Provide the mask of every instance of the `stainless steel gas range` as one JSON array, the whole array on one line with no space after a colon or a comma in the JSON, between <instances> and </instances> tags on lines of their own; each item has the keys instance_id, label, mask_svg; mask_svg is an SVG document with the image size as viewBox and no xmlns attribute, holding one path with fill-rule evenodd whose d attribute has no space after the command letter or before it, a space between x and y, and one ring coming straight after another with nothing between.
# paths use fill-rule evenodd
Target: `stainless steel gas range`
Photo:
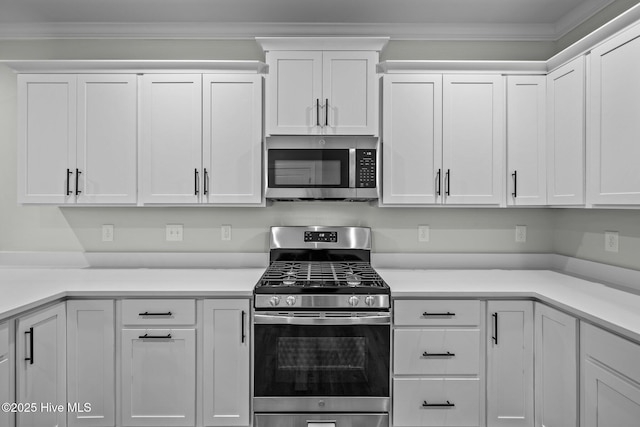
<instances>
[{"instance_id":1,"label":"stainless steel gas range","mask_svg":"<svg viewBox=\"0 0 640 427\"><path fill-rule=\"evenodd\" d=\"M254 290L254 397L255 427L389 427L390 398L390 289L370 265L371 230L363 227L272 227L270 235L270 264Z\"/></svg>"}]
</instances>

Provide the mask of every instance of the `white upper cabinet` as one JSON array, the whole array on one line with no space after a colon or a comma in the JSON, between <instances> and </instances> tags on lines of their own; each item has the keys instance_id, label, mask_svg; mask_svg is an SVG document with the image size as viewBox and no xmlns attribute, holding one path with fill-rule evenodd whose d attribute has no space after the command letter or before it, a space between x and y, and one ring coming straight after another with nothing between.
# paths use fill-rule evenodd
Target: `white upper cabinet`
<instances>
[{"instance_id":1,"label":"white upper cabinet","mask_svg":"<svg viewBox=\"0 0 640 427\"><path fill-rule=\"evenodd\" d=\"M548 74L547 79L547 156L546 160L547 170L547 200L549 205L582 205L586 202L584 197L585 189L585 66L583 57L579 57Z\"/></svg>"},{"instance_id":2,"label":"white upper cabinet","mask_svg":"<svg viewBox=\"0 0 640 427\"><path fill-rule=\"evenodd\" d=\"M499 75L444 75L443 83L443 197L446 204L500 205L503 200L502 178L504 169L503 107L504 103L503 88L503 77Z\"/></svg>"},{"instance_id":3,"label":"white upper cabinet","mask_svg":"<svg viewBox=\"0 0 640 427\"><path fill-rule=\"evenodd\" d=\"M203 201L208 203L251 204L260 204L262 199L262 76L247 74L230 75L220 74L203 75Z\"/></svg>"},{"instance_id":4,"label":"white upper cabinet","mask_svg":"<svg viewBox=\"0 0 640 427\"><path fill-rule=\"evenodd\" d=\"M164 75L152 74L143 76L142 91L142 204L260 204L262 199L262 76L254 74L180 74Z\"/></svg>"},{"instance_id":5,"label":"white upper cabinet","mask_svg":"<svg viewBox=\"0 0 640 427\"><path fill-rule=\"evenodd\" d=\"M442 171L442 75L402 75L386 75L383 79L383 162L382 203L387 204L436 204L442 201L441 177Z\"/></svg>"},{"instance_id":6,"label":"white upper cabinet","mask_svg":"<svg viewBox=\"0 0 640 427\"><path fill-rule=\"evenodd\" d=\"M200 202L202 162L202 76L198 74L150 74L142 77L141 125L142 159L142 203L196 203Z\"/></svg>"},{"instance_id":7,"label":"white upper cabinet","mask_svg":"<svg viewBox=\"0 0 640 427\"><path fill-rule=\"evenodd\" d=\"M267 134L291 134L314 135L321 133L321 115L324 120L322 93L322 52L314 51L305 52L293 51L277 51L267 53L267 60L269 64L269 83L267 87Z\"/></svg>"},{"instance_id":8,"label":"white upper cabinet","mask_svg":"<svg viewBox=\"0 0 640 427\"><path fill-rule=\"evenodd\" d=\"M77 203L116 204L135 204L137 199L137 77L133 75L96 75L78 75L78 111L77 156L78 190Z\"/></svg>"},{"instance_id":9,"label":"white upper cabinet","mask_svg":"<svg viewBox=\"0 0 640 427\"><path fill-rule=\"evenodd\" d=\"M18 202L23 203L84 204L131 204L136 202L137 122L137 86L136 75L35 75L25 74L18 77L19 129L19 157Z\"/></svg>"},{"instance_id":10,"label":"white upper cabinet","mask_svg":"<svg viewBox=\"0 0 640 427\"><path fill-rule=\"evenodd\" d=\"M638 159L640 159L640 101L640 28L636 27L622 33L592 50L590 56L590 103L588 124L589 128L587 145L589 162L587 203L598 205L623 205L640 204L640 174L638 168Z\"/></svg>"},{"instance_id":11,"label":"white upper cabinet","mask_svg":"<svg viewBox=\"0 0 640 427\"><path fill-rule=\"evenodd\" d=\"M343 39L344 43L331 39L295 40L286 42L276 39L259 39L265 49L269 72L266 97L267 135L378 135L378 92L376 67L382 43L376 39L365 40L362 48L356 48L357 41Z\"/></svg>"},{"instance_id":12,"label":"white upper cabinet","mask_svg":"<svg viewBox=\"0 0 640 427\"><path fill-rule=\"evenodd\" d=\"M73 184L75 171L76 133L76 76L60 74L56 75L18 75L18 203L47 203L62 204L75 201Z\"/></svg>"},{"instance_id":13,"label":"white upper cabinet","mask_svg":"<svg viewBox=\"0 0 640 427\"><path fill-rule=\"evenodd\" d=\"M507 205L513 206L528 205L546 205L545 139L546 135L545 119L546 101L545 76L507 76L507 109L506 113L507 125Z\"/></svg>"}]
</instances>

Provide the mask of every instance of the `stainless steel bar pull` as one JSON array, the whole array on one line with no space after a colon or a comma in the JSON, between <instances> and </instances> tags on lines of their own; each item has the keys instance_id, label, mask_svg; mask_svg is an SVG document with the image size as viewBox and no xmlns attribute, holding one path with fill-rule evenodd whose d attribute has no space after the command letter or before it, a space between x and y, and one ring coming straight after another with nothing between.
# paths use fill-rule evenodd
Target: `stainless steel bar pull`
<instances>
[{"instance_id":1,"label":"stainless steel bar pull","mask_svg":"<svg viewBox=\"0 0 640 427\"><path fill-rule=\"evenodd\" d=\"M172 314L172 312L171 311L165 312L151 312L145 311L147 312L139 313L139 316L171 316Z\"/></svg>"},{"instance_id":2,"label":"stainless steel bar pull","mask_svg":"<svg viewBox=\"0 0 640 427\"><path fill-rule=\"evenodd\" d=\"M245 321L246 316L246 312L243 310L242 309L241 316L241 343L244 343L246 338Z\"/></svg>"},{"instance_id":3,"label":"stainless steel bar pull","mask_svg":"<svg viewBox=\"0 0 640 427\"><path fill-rule=\"evenodd\" d=\"M456 353L452 353L448 351L445 353L428 353L426 350L424 353L423 351L422 357L454 357Z\"/></svg>"},{"instance_id":4,"label":"stainless steel bar pull","mask_svg":"<svg viewBox=\"0 0 640 427\"><path fill-rule=\"evenodd\" d=\"M512 195L515 199L517 196L517 171L515 171L512 173L514 188Z\"/></svg>"},{"instance_id":5,"label":"stainless steel bar pull","mask_svg":"<svg viewBox=\"0 0 640 427\"><path fill-rule=\"evenodd\" d=\"M171 334L163 335L150 335L147 334L139 336L139 339L171 339L172 337L172 335Z\"/></svg>"},{"instance_id":6,"label":"stainless steel bar pull","mask_svg":"<svg viewBox=\"0 0 640 427\"><path fill-rule=\"evenodd\" d=\"M422 315L424 317L450 317L455 316L455 313L449 312L428 312L424 311Z\"/></svg>"},{"instance_id":7,"label":"stainless steel bar pull","mask_svg":"<svg viewBox=\"0 0 640 427\"><path fill-rule=\"evenodd\" d=\"M498 314L497 312L492 314L493 319L494 323L494 334L492 337L492 339L497 346L498 342Z\"/></svg>"},{"instance_id":8,"label":"stainless steel bar pull","mask_svg":"<svg viewBox=\"0 0 640 427\"><path fill-rule=\"evenodd\" d=\"M447 400L446 403L433 403L431 404L426 401L423 401L422 407L425 408L446 408L455 407L455 404Z\"/></svg>"},{"instance_id":9,"label":"stainless steel bar pull","mask_svg":"<svg viewBox=\"0 0 640 427\"><path fill-rule=\"evenodd\" d=\"M199 173L197 168L195 168L194 171L194 195L198 195L199 193Z\"/></svg>"},{"instance_id":10,"label":"stainless steel bar pull","mask_svg":"<svg viewBox=\"0 0 640 427\"><path fill-rule=\"evenodd\" d=\"M66 194L67 196L72 194L72 192L70 188L70 176L74 173L68 168L67 167L66 178Z\"/></svg>"},{"instance_id":11,"label":"stainless steel bar pull","mask_svg":"<svg viewBox=\"0 0 640 427\"><path fill-rule=\"evenodd\" d=\"M25 357L24 361L29 361L29 364L34 364L34 338L33 327L32 327L28 330L30 331L25 331L25 335L29 333L29 349L30 355L29 357Z\"/></svg>"}]
</instances>

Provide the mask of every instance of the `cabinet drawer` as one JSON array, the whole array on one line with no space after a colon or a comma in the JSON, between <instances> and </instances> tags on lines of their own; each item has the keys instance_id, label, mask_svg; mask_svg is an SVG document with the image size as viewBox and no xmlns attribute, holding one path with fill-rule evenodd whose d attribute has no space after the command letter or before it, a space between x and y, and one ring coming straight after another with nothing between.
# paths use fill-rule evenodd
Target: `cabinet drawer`
<instances>
[{"instance_id":1,"label":"cabinet drawer","mask_svg":"<svg viewBox=\"0 0 640 427\"><path fill-rule=\"evenodd\" d=\"M480 301L474 300L400 300L395 302L394 309L394 320L396 325L435 326L474 326L480 324L480 317L481 308Z\"/></svg>"},{"instance_id":2,"label":"cabinet drawer","mask_svg":"<svg viewBox=\"0 0 640 427\"><path fill-rule=\"evenodd\" d=\"M640 364L637 363L640 359L640 345L610 333L592 325L581 322L581 341L583 357L595 359L636 382L640 382Z\"/></svg>"},{"instance_id":3,"label":"cabinet drawer","mask_svg":"<svg viewBox=\"0 0 640 427\"><path fill-rule=\"evenodd\" d=\"M404 375L417 374L421 375L428 374L442 375L457 374L478 374L480 359L480 329L400 329L394 331L394 374Z\"/></svg>"},{"instance_id":4,"label":"cabinet drawer","mask_svg":"<svg viewBox=\"0 0 640 427\"><path fill-rule=\"evenodd\" d=\"M8 323L0 324L0 360L6 358L8 354L9 350L9 334Z\"/></svg>"},{"instance_id":5,"label":"cabinet drawer","mask_svg":"<svg viewBox=\"0 0 640 427\"><path fill-rule=\"evenodd\" d=\"M122 317L124 325L191 325L195 324L195 300L189 299L180 300L172 299L133 299L122 301Z\"/></svg>"},{"instance_id":6,"label":"cabinet drawer","mask_svg":"<svg viewBox=\"0 0 640 427\"><path fill-rule=\"evenodd\" d=\"M480 379L457 379L428 378L424 379L394 379L393 416L393 423L394 427L431 426L454 426L458 427L479 426L480 422Z\"/></svg>"}]
</instances>

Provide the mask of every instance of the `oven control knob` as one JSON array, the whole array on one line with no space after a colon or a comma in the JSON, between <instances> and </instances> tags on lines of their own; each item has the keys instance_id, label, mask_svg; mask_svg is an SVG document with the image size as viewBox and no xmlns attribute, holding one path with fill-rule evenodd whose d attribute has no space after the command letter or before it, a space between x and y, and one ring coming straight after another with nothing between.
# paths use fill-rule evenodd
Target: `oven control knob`
<instances>
[{"instance_id":1,"label":"oven control knob","mask_svg":"<svg viewBox=\"0 0 640 427\"><path fill-rule=\"evenodd\" d=\"M278 296L273 296L269 299L269 303L271 306L275 306L279 305L280 301L280 297Z\"/></svg>"},{"instance_id":2,"label":"oven control knob","mask_svg":"<svg viewBox=\"0 0 640 427\"><path fill-rule=\"evenodd\" d=\"M294 296L287 296L285 300L287 305L292 306L296 303L296 297Z\"/></svg>"},{"instance_id":3,"label":"oven control knob","mask_svg":"<svg viewBox=\"0 0 640 427\"><path fill-rule=\"evenodd\" d=\"M349 305L353 306L357 306L359 302L359 298L356 296L350 296L348 300Z\"/></svg>"},{"instance_id":4,"label":"oven control knob","mask_svg":"<svg viewBox=\"0 0 640 427\"><path fill-rule=\"evenodd\" d=\"M375 297L370 295L365 298L365 301L366 305L371 306L375 305L376 299Z\"/></svg>"}]
</instances>

